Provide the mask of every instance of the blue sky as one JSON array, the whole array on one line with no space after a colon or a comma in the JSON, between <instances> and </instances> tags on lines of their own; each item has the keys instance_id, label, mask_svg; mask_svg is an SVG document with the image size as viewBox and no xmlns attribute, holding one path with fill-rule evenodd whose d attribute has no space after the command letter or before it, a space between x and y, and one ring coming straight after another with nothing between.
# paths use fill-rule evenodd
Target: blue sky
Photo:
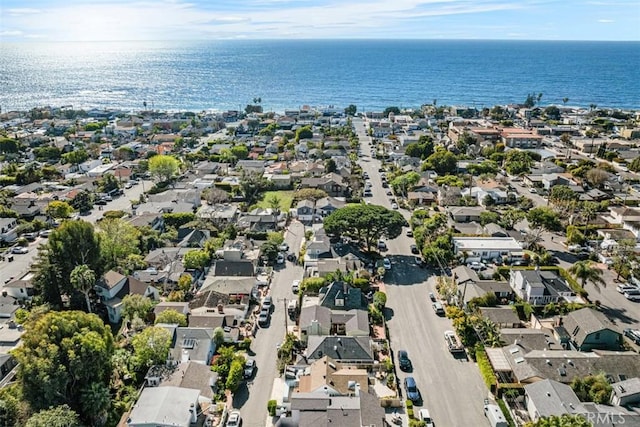
<instances>
[{"instance_id":1,"label":"blue sky","mask_svg":"<svg viewBox=\"0 0 640 427\"><path fill-rule=\"evenodd\" d=\"M364 38L487 39L580 40L640 40L640 2L635 0L352 0L52 0L0 0L0 41L110 41L133 40L281 39Z\"/></svg>"}]
</instances>

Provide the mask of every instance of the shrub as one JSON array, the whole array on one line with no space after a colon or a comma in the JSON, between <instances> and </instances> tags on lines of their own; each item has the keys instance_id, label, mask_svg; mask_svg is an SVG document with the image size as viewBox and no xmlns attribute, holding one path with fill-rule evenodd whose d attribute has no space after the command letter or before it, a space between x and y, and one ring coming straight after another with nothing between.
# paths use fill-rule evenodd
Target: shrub
<instances>
[{"instance_id":1,"label":"shrub","mask_svg":"<svg viewBox=\"0 0 640 427\"><path fill-rule=\"evenodd\" d=\"M373 297L373 302L374 306L379 310L382 310L386 306L387 298L386 294L383 292L378 292L380 291L376 292L375 293Z\"/></svg>"},{"instance_id":2,"label":"shrub","mask_svg":"<svg viewBox=\"0 0 640 427\"><path fill-rule=\"evenodd\" d=\"M274 416L276 415L277 401L273 399L268 401L267 406L268 411L269 415L273 417Z\"/></svg>"},{"instance_id":3,"label":"shrub","mask_svg":"<svg viewBox=\"0 0 640 427\"><path fill-rule=\"evenodd\" d=\"M104 213L103 216L106 219L117 219L122 218L125 214L125 212L120 210L111 210Z\"/></svg>"},{"instance_id":4,"label":"shrub","mask_svg":"<svg viewBox=\"0 0 640 427\"><path fill-rule=\"evenodd\" d=\"M327 284L326 279L321 277L313 277L311 278L307 278L303 280L300 286L301 292L302 293L317 294L319 290Z\"/></svg>"},{"instance_id":5,"label":"shrub","mask_svg":"<svg viewBox=\"0 0 640 427\"><path fill-rule=\"evenodd\" d=\"M495 374L488 359L485 351L478 349L475 354L477 363L484 381L488 388L492 390L496 383Z\"/></svg>"},{"instance_id":6,"label":"shrub","mask_svg":"<svg viewBox=\"0 0 640 427\"><path fill-rule=\"evenodd\" d=\"M413 404L411 400L406 400L406 404L407 414L409 418L410 419L414 419L415 416L414 411Z\"/></svg>"}]
</instances>

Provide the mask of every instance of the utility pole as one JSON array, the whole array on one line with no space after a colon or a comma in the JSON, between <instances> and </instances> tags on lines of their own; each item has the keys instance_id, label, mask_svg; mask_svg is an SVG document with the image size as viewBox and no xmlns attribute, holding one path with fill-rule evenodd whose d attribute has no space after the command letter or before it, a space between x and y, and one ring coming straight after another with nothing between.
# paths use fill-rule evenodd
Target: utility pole
<instances>
[{"instance_id":1,"label":"utility pole","mask_svg":"<svg viewBox=\"0 0 640 427\"><path fill-rule=\"evenodd\" d=\"M285 333L285 340L288 334L288 300L287 298L283 298L282 300L284 304L284 311L285 317L284 315Z\"/></svg>"}]
</instances>

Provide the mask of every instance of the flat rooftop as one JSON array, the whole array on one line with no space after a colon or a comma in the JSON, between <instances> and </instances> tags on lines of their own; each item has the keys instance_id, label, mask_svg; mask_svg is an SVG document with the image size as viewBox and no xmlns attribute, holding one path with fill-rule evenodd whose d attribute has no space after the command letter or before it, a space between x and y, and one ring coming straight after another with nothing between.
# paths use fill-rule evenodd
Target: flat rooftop
<instances>
[{"instance_id":1,"label":"flat rooftop","mask_svg":"<svg viewBox=\"0 0 640 427\"><path fill-rule=\"evenodd\" d=\"M454 247L462 251L484 250L488 251L490 250L497 251L522 251L522 247L516 240L511 237L454 237L453 240Z\"/></svg>"}]
</instances>

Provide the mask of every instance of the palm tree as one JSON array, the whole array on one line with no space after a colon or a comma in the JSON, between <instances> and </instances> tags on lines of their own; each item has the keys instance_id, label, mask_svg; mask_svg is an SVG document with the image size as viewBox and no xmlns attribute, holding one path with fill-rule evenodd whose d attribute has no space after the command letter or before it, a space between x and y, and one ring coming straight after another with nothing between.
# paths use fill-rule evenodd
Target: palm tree
<instances>
[{"instance_id":1,"label":"palm tree","mask_svg":"<svg viewBox=\"0 0 640 427\"><path fill-rule=\"evenodd\" d=\"M563 105L566 105L569 100L569 98L567 97L565 97L562 99Z\"/></svg>"},{"instance_id":2,"label":"palm tree","mask_svg":"<svg viewBox=\"0 0 640 427\"><path fill-rule=\"evenodd\" d=\"M279 214L282 204L282 199L277 194L273 194L267 201L267 202L269 206L275 214Z\"/></svg>"},{"instance_id":3,"label":"palm tree","mask_svg":"<svg viewBox=\"0 0 640 427\"><path fill-rule=\"evenodd\" d=\"M569 272L573 274L580 281L583 288L585 288L587 282L591 282L599 293L600 291L600 285L606 288L606 282L602 278L603 273L601 269L594 268L592 261L585 260L576 262L573 266L569 268Z\"/></svg>"},{"instance_id":4,"label":"palm tree","mask_svg":"<svg viewBox=\"0 0 640 427\"><path fill-rule=\"evenodd\" d=\"M95 272L89 268L86 264L83 264L78 266L73 269L70 275L70 281L73 287L77 290L83 293L85 297L88 312L91 313L91 306L89 298L89 291L94 287L96 280Z\"/></svg>"}]
</instances>

